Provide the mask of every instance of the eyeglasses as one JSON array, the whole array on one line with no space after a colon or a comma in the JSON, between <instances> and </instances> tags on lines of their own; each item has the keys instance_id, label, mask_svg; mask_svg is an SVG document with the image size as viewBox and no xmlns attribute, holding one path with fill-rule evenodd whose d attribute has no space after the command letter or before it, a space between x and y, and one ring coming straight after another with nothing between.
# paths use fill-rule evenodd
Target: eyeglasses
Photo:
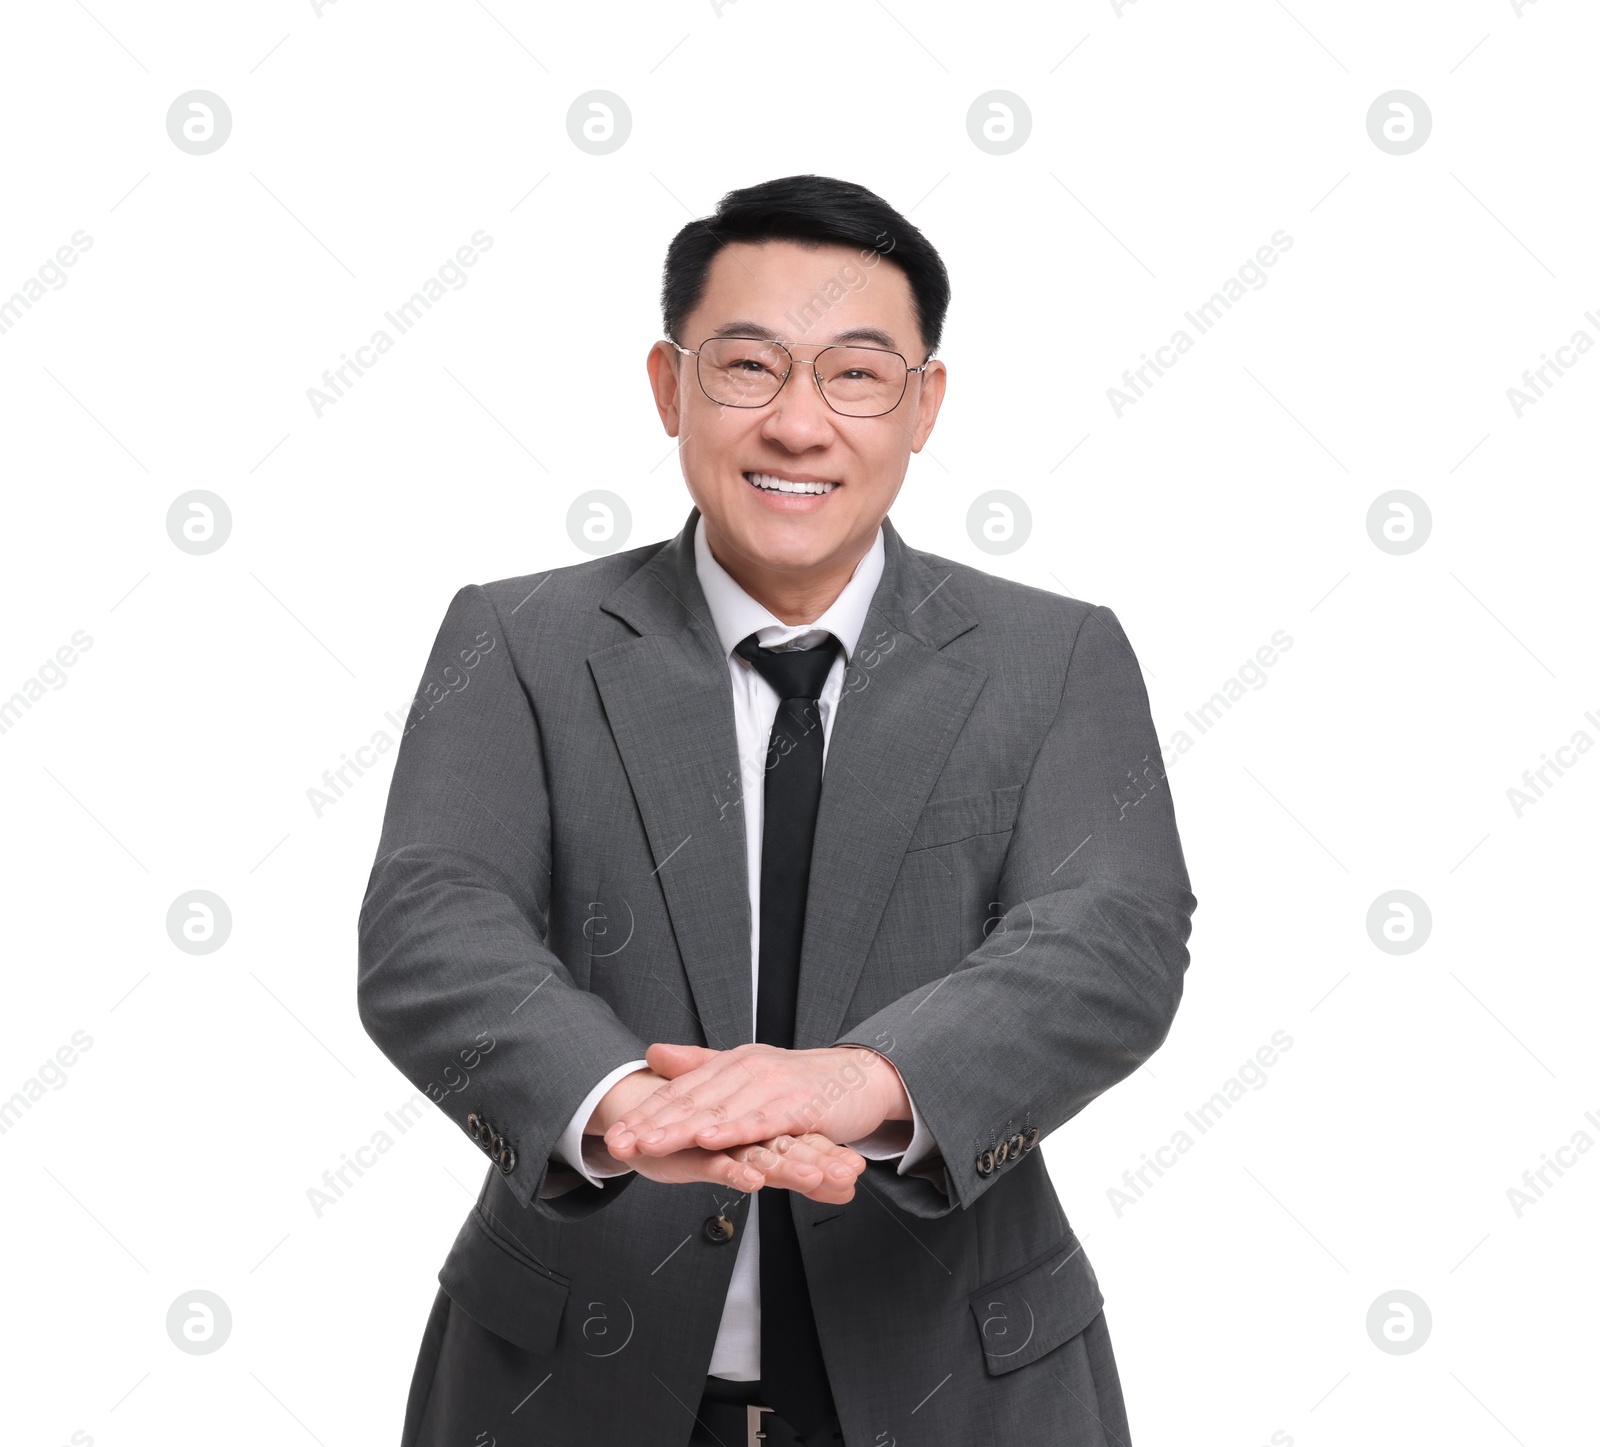
<instances>
[{"instance_id":1,"label":"eyeglasses","mask_svg":"<svg viewBox=\"0 0 1600 1447\"><path fill-rule=\"evenodd\" d=\"M696 357L697 378L704 394L716 404L738 408L758 408L772 402L787 381L797 360L782 343L757 338L713 337L694 350L669 342L682 354ZM897 408L906 391L910 373L924 373L930 362L911 368L900 353L875 347L831 345L823 348L809 363L823 400L838 414L857 418L882 416Z\"/></svg>"}]
</instances>

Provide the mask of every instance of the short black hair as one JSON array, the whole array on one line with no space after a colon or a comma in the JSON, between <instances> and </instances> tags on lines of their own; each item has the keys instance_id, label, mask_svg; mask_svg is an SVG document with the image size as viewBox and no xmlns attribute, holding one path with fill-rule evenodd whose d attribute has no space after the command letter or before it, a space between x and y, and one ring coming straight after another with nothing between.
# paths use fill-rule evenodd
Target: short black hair
<instances>
[{"instance_id":1,"label":"short black hair","mask_svg":"<svg viewBox=\"0 0 1600 1447\"><path fill-rule=\"evenodd\" d=\"M671 241L664 262L661 301L666 336L681 343L680 328L701 300L712 259L729 242L791 241L806 245L834 244L874 252L895 264L908 278L924 343L930 354L937 348L950 298L949 278L942 259L924 235L883 199L864 186L831 177L805 174L775 179L725 193L713 215L686 224Z\"/></svg>"}]
</instances>

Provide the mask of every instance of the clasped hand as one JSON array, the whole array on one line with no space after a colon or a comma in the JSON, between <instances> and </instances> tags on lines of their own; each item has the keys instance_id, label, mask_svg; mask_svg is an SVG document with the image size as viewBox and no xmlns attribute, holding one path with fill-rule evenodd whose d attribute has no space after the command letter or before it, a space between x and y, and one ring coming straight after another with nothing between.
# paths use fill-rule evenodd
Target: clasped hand
<instances>
[{"instance_id":1,"label":"clasped hand","mask_svg":"<svg viewBox=\"0 0 1600 1447\"><path fill-rule=\"evenodd\" d=\"M880 1054L856 1045L794 1051L756 1043L721 1052L703 1047L656 1043L645 1054L650 1068L625 1077L603 1098L588 1126L614 1159L657 1181L676 1183L706 1180L749 1193L769 1184L836 1205L851 1200L866 1159L841 1142L862 1140L890 1120L910 1121L909 1099L896 1069Z\"/></svg>"}]
</instances>

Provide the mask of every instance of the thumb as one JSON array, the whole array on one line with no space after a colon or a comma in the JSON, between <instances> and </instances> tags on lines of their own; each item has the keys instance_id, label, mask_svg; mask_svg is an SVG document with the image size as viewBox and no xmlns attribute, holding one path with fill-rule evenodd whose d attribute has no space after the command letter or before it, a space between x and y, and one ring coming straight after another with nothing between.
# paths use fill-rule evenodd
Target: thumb
<instances>
[{"instance_id":1,"label":"thumb","mask_svg":"<svg viewBox=\"0 0 1600 1447\"><path fill-rule=\"evenodd\" d=\"M667 1079L674 1079L697 1068L719 1053L706 1047L658 1042L648 1046L646 1058L651 1070Z\"/></svg>"}]
</instances>

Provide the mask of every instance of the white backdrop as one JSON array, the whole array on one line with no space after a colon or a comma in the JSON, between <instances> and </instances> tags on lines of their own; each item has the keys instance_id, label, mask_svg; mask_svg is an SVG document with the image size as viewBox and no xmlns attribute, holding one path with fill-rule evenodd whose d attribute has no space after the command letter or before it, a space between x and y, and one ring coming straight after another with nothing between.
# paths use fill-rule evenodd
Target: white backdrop
<instances>
[{"instance_id":1,"label":"white backdrop","mask_svg":"<svg viewBox=\"0 0 1600 1447\"><path fill-rule=\"evenodd\" d=\"M0 698L9 989L0 1022L8 1443L392 1443L439 1265L481 1179L481 1153L437 1111L398 1130L412 1088L366 1039L355 1013L355 927L394 756L356 751L398 728L448 600L460 585L582 561L568 517L594 489L626 502L614 549L671 536L690 506L643 374L666 242L729 187L806 170L865 182L926 230L952 273L948 403L892 514L910 544L1114 608L1141 656L1198 903L1186 998L1165 1048L1044 1146L1054 1181L1100 1275L1138 1444L1536 1444L1592 1440L1600 1103L1590 911L1600 698L1593 643L1594 409L1600 378L1593 74L1600 22L1578 1L1089 0L1001 7L727 0L546 8L515 0L275 0L246 7L83 0L8 13L0 331L6 486ZM397 340L330 403L307 395L380 327ZM312 1192L381 1130L393 1144L329 1204ZM402 335L384 318L444 267L440 298ZM198 890L215 899L208 953L175 943ZM195 491L223 500L209 541L177 531ZM310 793L349 758L377 759L327 804ZM988 552L972 504L997 490L1007 509L979 516L1015 546ZM183 1335L198 1299L216 1313L208 1341Z\"/></svg>"}]
</instances>

